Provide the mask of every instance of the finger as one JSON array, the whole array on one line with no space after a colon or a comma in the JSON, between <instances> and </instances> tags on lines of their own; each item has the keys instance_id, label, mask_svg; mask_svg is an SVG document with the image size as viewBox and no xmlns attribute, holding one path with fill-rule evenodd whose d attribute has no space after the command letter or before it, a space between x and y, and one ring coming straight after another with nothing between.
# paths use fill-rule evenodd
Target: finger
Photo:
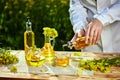
<instances>
[{"instance_id":1,"label":"finger","mask_svg":"<svg viewBox=\"0 0 120 80\"><path fill-rule=\"evenodd\" d=\"M90 31L90 28L92 23L89 23L87 26L86 34L86 38L85 43L88 43Z\"/></svg>"},{"instance_id":2,"label":"finger","mask_svg":"<svg viewBox=\"0 0 120 80\"><path fill-rule=\"evenodd\" d=\"M85 30L83 29L81 29L79 35L78 33L78 37L80 37L85 36Z\"/></svg>"},{"instance_id":3,"label":"finger","mask_svg":"<svg viewBox=\"0 0 120 80\"><path fill-rule=\"evenodd\" d=\"M78 32L77 34L76 32L71 41L71 42L75 42L78 36Z\"/></svg>"},{"instance_id":4,"label":"finger","mask_svg":"<svg viewBox=\"0 0 120 80\"><path fill-rule=\"evenodd\" d=\"M95 30L93 36L93 44L92 42L93 45L96 44L96 43L98 39L98 35L99 37L98 32L98 30Z\"/></svg>"},{"instance_id":5,"label":"finger","mask_svg":"<svg viewBox=\"0 0 120 80\"><path fill-rule=\"evenodd\" d=\"M98 43L101 37L101 32L98 32L98 35L96 43Z\"/></svg>"},{"instance_id":6,"label":"finger","mask_svg":"<svg viewBox=\"0 0 120 80\"><path fill-rule=\"evenodd\" d=\"M92 23L90 23L89 28L89 32L88 36L89 34L89 39L88 40L90 44L93 44L93 39L94 31L95 31L94 27Z\"/></svg>"},{"instance_id":7,"label":"finger","mask_svg":"<svg viewBox=\"0 0 120 80\"><path fill-rule=\"evenodd\" d=\"M79 30L78 35L78 37L81 37L81 32Z\"/></svg>"},{"instance_id":8,"label":"finger","mask_svg":"<svg viewBox=\"0 0 120 80\"><path fill-rule=\"evenodd\" d=\"M102 27L97 28L97 32L98 31L96 43L100 40L102 29L104 27L100 26Z\"/></svg>"},{"instance_id":9,"label":"finger","mask_svg":"<svg viewBox=\"0 0 120 80\"><path fill-rule=\"evenodd\" d=\"M92 27L90 31L89 35L90 33L90 39L89 37L90 44L93 44L93 39L95 31Z\"/></svg>"}]
</instances>

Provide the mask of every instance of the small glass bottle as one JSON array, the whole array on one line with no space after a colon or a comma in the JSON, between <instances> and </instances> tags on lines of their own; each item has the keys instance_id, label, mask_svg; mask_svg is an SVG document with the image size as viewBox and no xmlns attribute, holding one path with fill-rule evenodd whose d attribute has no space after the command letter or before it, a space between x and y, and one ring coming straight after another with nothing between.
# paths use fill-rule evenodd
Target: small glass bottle
<instances>
[{"instance_id":1,"label":"small glass bottle","mask_svg":"<svg viewBox=\"0 0 120 80\"><path fill-rule=\"evenodd\" d=\"M27 53L30 47L34 46L35 44L34 36L34 32L32 30L32 23L30 21L30 17L27 17L26 27L26 31L24 33L24 47L25 53Z\"/></svg>"},{"instance_id":2,"label":"small glass bottle","mask_svg":"<svg viewBox=\"0 0 120 80\"><path fill-rule=\"evenodd\" d=\"M85 37L81 37L79 38L74 42L68 41L67 44L63 44L63 47L67 46L71 49L74 47L79 47L79 49L83 49L91 44L87 43L85 43Z\"/></svg>"}]
</instances>

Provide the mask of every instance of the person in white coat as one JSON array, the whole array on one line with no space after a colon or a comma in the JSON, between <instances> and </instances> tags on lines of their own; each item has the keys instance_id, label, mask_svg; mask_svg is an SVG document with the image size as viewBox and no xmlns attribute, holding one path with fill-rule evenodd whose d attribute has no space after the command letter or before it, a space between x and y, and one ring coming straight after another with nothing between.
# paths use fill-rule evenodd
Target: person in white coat
<instances>
[{"instance_id":1,"label":"person in white coat","mask_svg":"<svg viewBox=\"0 0 120 80\"><path fill-rule=\"evenodd\" d=\"M85 42L88 43L88 42L93 45L87 47L83 49L82 50L82 51L87 52L120 52L120 0L70 0L70 6L69 10L70 16L70 20L73 26L73 31L74 29L75 34L72 39L71 41L74 42L77 38L82 36L86 36ZM79 47L75 47L75 49L79 50L80 49Z\"/></svg>"}]
</instances>

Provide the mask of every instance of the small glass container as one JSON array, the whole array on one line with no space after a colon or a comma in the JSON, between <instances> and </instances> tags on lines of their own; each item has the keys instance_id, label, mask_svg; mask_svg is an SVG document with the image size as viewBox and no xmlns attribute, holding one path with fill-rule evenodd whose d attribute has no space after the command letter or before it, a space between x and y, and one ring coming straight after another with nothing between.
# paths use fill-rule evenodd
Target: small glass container
<instances>
[{"instance_id":1,"label":"small glass container","mask_svg":"<svg viewBox=\"0 0 120 80\"><path fill-rule=\"evenodd\" d=\"M64 66L69 66L69 57L68 53L64 53L60 52L55 54L54 65L57 66L61 66L66 67Z\"/></svg>"},{"instance_id":2,"label":"small glass container","mask_svg":"<svg viewBox=\"0 0 120 80\"><path fill-rule=\"evenodd\" d=\"M45 57L40 53L40 49L31 49L31 47L26 55L25 54L26 61L29 66L38 67L43 65L45 61Z\"/></svg>"}]
</instances>

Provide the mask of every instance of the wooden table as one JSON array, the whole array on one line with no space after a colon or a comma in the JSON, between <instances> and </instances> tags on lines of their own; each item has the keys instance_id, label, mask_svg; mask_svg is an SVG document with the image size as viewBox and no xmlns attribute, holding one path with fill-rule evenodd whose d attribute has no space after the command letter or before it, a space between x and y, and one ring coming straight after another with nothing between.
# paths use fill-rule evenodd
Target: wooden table
<instances>
[{"instance_id":1,"label":"wooden table","mask_svg":"<svg viewBox=\"0 0 120 80\"><path fill-rule=\"evenodd\" d=\"M54 67L53 66L46 64L48 65L44 64L43 66L45 66L41 69L47 69L47 71L45 72L40 72L41 67L39 68L31 67L27 65L25 59L24 55L24 51L22 50L14 50L10 52L17 56L18 56L19 59L19 63L15 64L18 68L18 72L16 73L14 73L10 72L7 66L0 66L0 80L120 80L120 67L116 67L112 68L112 70L108 73L94 72L94 74L91 73L86 75L82 75L80 76L76 75L76 72L77 68L76 63L75 63L71 61L70 62L70 66L66 67L58 67L60 66ZM120 53L97 53L85 52L87 53L82 53L83 56L98 58L109 57L113 57L120 56ZM67 51L68 54L71 54L72 52ZM62 52L63 54L64 50L63 52L61 51L56 51L56 53L58 52Z\"/></svg>"}]
</instances>

